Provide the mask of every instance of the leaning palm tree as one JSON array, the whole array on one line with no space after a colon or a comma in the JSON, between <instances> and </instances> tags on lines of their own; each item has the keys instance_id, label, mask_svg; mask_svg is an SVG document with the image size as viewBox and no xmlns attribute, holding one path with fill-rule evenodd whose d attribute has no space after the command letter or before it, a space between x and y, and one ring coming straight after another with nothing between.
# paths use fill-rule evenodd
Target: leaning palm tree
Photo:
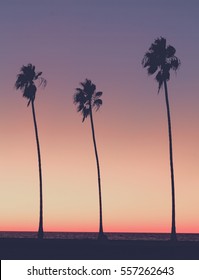
<instances>
[{"instance_id":1,"label":"leaning palm tree","mask_svg":"<svg viewBox=\"0 0 199 280\"><path fill-rule=\"evenodd\" d=\"M74 104L77 105L77 111L81 113L83 117L82 122L89 116L90 116L91 127L93 140L95 154L97 167L98 180L99 200L99 230L98 239L102 240L107 238L104 233L103 231L102 210L102 198L101 185L100 168L95 135L93 117L93 110L91 109L95 108L97 112L101 105L102 105L102 101L100 97L101 97L103 93L101 92L96 92L96 87L90 80L86 79L85 82L81 83L82 88L76 88L76 92L74 96Z\"/></svg>"},{"instance_id":2,"label":"leaning palm tree","mask_svg":"<svg viewBox=\"0 0 199 280\"><path fill-rule=\"evenodd\" d=\"M27 98L28 102L27 107L31 102L33 118L35 132L37 148L38 158L39 176L40 192L40 210L39 221L38 238L41 239L43 238L43 205L42 184L42 175L41 160L40 149L38 133L34 104L37 88L35 84L35 80L39 80L39 85L43 85L44 86L46 85L46 81L45 79L41 77L42 73L43 72L35 72L35 68L36 67L31 64L26 65L28 66L22 66L20 72L17 76L17 79L15 83L15 87L18 91L19 88L23 93L23 97Z\"/></svg>"},{"instance_id":3,"label":"leaning palm tree","mask_svg":"<svg viewBox=\"0 0 199 280\"><path fill-rule=\"evenodd\" d=\"M168 93L167 82L170 78L170 69L175 71L179 68L180 64L180 60L175 56L176 51L174 47L166 44L166 38L160 37L155 40L151 45L149 49L146 53L142 61L143 67L146 67L149 75L156 74L155 78L158 83L158 94L162 86L164 86L166 106L168 123L169 146L170 160L171 183L172 205L172 217L171 236L171 240L177 240L176 234L175 211L175 198L174 175L173 161L172 142L172 134L171 123L170 110Z\"/></svg>"}]
</instances>

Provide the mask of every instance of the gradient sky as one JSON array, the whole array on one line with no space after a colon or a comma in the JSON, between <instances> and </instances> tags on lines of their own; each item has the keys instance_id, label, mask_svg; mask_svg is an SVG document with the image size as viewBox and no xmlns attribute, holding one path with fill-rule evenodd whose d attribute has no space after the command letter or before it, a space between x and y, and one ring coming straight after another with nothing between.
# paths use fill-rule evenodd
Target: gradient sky
<instances>
[{"instance_id":1,"label":"gradient sky","mask_svg":"<svg viewBox=\"0 0 199 280\"><path fill-rule=\"evenodd\" d=\"M39 0L0 0L0 7L0 230L38 230L39 186L36 145L31 109L20 92L14 90L14 85L21 66L30 63L34 64L48 81L46 88L38 90L35 103L42 156L44 200L44 231L98 231L98 193L96 165L89 119L82 123L81 115L77 113L72 98L76 87L87 78L97 85L97 91L103 91L103 105L94 117L102 180L104 227L104 231L137 232L169 232L171 227L171 191L166 110L163 90L157 95L158 86L153 77L149 77L141 65L141 60L153 41L160 36L166 37L168 43L175 47L182 64L178 72L172 74L168 85L172 120L176 195L176 220L177 232L199 232L199 94L199 70L198 55L199 45L198 18L199 0Z\"/></svg>"}]
</instances>

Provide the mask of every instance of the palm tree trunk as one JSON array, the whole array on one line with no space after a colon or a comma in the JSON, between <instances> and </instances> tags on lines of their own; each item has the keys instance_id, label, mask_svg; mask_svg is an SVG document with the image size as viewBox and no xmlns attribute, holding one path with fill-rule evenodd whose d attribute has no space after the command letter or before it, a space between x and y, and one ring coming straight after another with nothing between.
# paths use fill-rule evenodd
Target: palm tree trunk
<instances>
[{"instance_id":1,"label":"palm tree trunk","mask_svg":"<svg viewBox=\"0 0 199 280\"><path fill-rule=\"evenodd\" d=\"M91 127L93 140L95 153L97 167L98 181L99 199L99 238L104 235L103 233L103 229L102 212L102 202L101 185L100 170L98 154L97 149L95 135L93 119L92 112L91 103L90 105L90 115Z\"/></svg>"},{"instance_id":2,"label":"palm tree trunk","mask_svg":"<svg viewBox=\"0 0 199 280\"><path fill-rule=\"evenodd\" d=\"M176 233L175 214L175 194L174 179L174 175L173 160L173 156L172 141L172 137L171 122L170 111L168 94L167 83L168 82L164 81L165 97L167 111L168 125L169 143L170 161L171 182L172 203L172 218L171 235L171 239L172 241L176 241L177 240Z\"/></svg>"},{"instance_id":3,"label":"palm tree trunk","mask_svg":"<svg viewBox=\"0 0 199 280\"><path fill-rule=\"evenodd\" d=\"M43 239L43 203L42 186L42 177L41 160L40 149L38 133L36 118L34 105L34 101L31 101L32 106L33 120L34 124L35 132L37 147L38 158L39 176L40 194L40 211L39 222L38 237L39 239Z\"/></svg>"}]
</instances>

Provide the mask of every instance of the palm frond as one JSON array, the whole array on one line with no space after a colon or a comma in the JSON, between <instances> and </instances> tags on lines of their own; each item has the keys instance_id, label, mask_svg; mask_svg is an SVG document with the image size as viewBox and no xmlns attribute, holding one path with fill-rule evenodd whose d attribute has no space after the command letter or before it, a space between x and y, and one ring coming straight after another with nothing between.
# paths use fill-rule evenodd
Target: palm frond
<instances>
[{"instance_id":1,"label":"palm frond","mask_svg":"<svg viewBox=\"0 0 199 280\"><path fill-rule=\"evenodd\" d=\"M29 63L27 66L25 66L23 65L21 69L21 73L24 75L27 82L32 82L35 78L36 73L35 72L35 66Z\"/></svg>"},{"instance_id":2,"label":"palm frond","mask_svg":"<svg viewBox=\"0 0 199 280\"><path fill-rule=\"evenodd\" d=\"M81 83L83 86L84 90L88 96L88 97L92 98L93 95L96 89L96 86L91 82L92 81L87 79L86 78L85 83Z\"/></svg>"},{"instance_id":3,"label":"palm frond","mask_svg":"<svg viewBox=\"0 0 199 280\"><path fill-rule=\"evenodd\" d=\"M35 85L33 84L30 85L25 87L24 91L23 92L23 97L28 98L26 99L30 99L29 100L27 107L28 105L29 107L30 101L34 101L35 99L36 91L37 89Z\"/></svg>"},{"instance_id":4,"label":"palm frond","mask_svg":"<svg viewBox=\"0 0 199 280\"><path fill-rule=\"evenodd\" d=\"M150 48L149 49L150 51L158 54L162 54L162 52L164 52L166 48L166 39L162 37L155 39L154 43L152 43Z\"/></svg>"},{"instance_id":5,"label":"palm frond","mask_svg":"<svg viewBox=\"0 0 199 280\"><path fill-rule=\"evenodd\" d=\"M76 106L77 104L77 110L79 113L80 111L83 116L83 121L90 115L92 108L95 107L97 111L102 104L102 100L98 97L101 97L103 93L99 91L100 92L96 92L96 85L91 82L91 80L87 79L85 79L85 81L80 83L80 86L81 84L82 88L76 88L76 91L73 97L73 102Z\"/></svg>"},{"instance_id":6,"label":"palm frond","mask_svg":"<svg viewBox=\"0 0 199 280\"><path fill-rule=\"evenodd\" d=\"M17 90L20 89L24 89L27 82L26 79L23 74L18 74L17 77L17 79L15 83L15 87Z\"/></svg>"},{"instance_id":7,"label":"palm frond","mask_svg":"<svg viewBox=\"0 0 199 280\"><path fill-rule=\"evenodd\" d=\"M77 87L76 92L74 95L74 99L73 97L74 103L75 104L76 104L80 102L81 103L85 103L86 101L86 97L83 90L82 89L78 89Z\"/></svg>"},{"instance_id":8,"label":"palm frond","mask_svg":"<svg viewBox=\"0 0 199 280\"><path fill-rule=\"evenodd\" d=\"M151 53L150 52L146 52L143 59L142 60L142 65L144 68L150 65L151 61Z\"/></svg>"},{"instance_id":9,"label":"palm frond","mask_svg":"<svg viewBox=\"0 0 199 280\"><path fill-rule=\"evenodd\" d=\"M84 122L84 120L88 117L90 113L90 109L85 107L84 107L82 111L82 113L83 117L82 122Z\"/></svg>"},{"instance_id":10,"label":"palm frond","mask_svg":"<svg viewBox=\"0 0 199 280\"><path fill-rule=\"evenodd\" d=\"M160 62L158 58L154 53L148 52L147 52L144 57L142 61L142 64L144 68L146 67L150 67L155 68L159 66L160 64Z\"/></svg>"},{"instance_id":11,"label":"palm frond","mask_svg":"<svg viewBox=\"0 0 199 280\"><path fill-rule=\"evenodd\" d=\"M159 71L156 76L155 78L158 83L158 94L162 86L164 81L163 74L162 75L161 71Z\"/></svg>"},{"instance_id":12,"label":"palm frond","mask_svg":"<svg viewBox=\"0 0 199 280\"><path fill-rule=\"evenodd\" d=\"M84 103L78 103L77 109L77 113L78 112L84 111L83 110L85 106Z\"/></svg>"},{"instance_id":13,"label":"palm frond","mask_svg":"<svg viewBox=\"0 0 199 280\"><path fill-rule=\"evenodd\" d=\"M93 103L93 107L96 107L96 111L98 111L103 102L102 101L101 99L96 99Z\"/></svg>"},{"instance_id":14,"label":"palm frond","mask_svg":"<svg viewBox=\"0 0 199 280\"><path fill-rule=\"evenodd\" d=\"M155 65L151 64L148 68L147 70L149 75L152 75L157 71L158 67L159 66Z\"/></svg>"},{"instance_id":15,"label":"palm frond","mask_svg":"<svg viewBox=\"0 0 199 280\"><path fill-rule=\"evenodd\" d=\"M43 86L41 87L45 88L47 84L47 80L42 77L40 77L39 80L39 86Z\"/></svg>"},{"instance_id":16,"label":"palm frond","mask_svg":"<svg viewBox=\"0 0 199 280\"><path fill-rule=\"evenodd\" d=\"M174 47L169 45L166 49L166 57L168 58L173 57L176 51Z\"/></svg>"},{"instance_id":17,"label":"palm frond","mask_svg":"<svg viewBox=\"0 0 199 280\"><path fill-rule=\"evenodd\" d=\"M95 97L101 97L103 93L104 92L96 92L95 95Z\"/></svg>"},{"instance_id":18,"label":"palm frond","mask_svg":"<svg viewBox=\"0 0 199 280\"><path fill-rule=\"evenodd\" d=\"M180 67L181 63L181 61L175 56L173 57L172 57L170 61L171 69L175 71Z\"/></svg>"},{"instance_id":19,"label":"palm frond","mask_svg":"<svg viewBox=\"0 0 199 280\"><path fill-rule=\"evenodd\" d=\"M17 79L15 83L15 88L18 89L16 90L21 89L23 93L23 97L29 99L28 106L30 103L30 101L34 101L37 88L36 87L34 83L35 80L39 79L40 81L39 87L41 85L46 86L46 81L44 78L40 77L42 74L42 72L35 73L35 66L29 63L27 66L25 66L23 65L20 70L20 72L17 76Z\"/></svg>"},{"instance_id":20,"label":"palm frond","mask_svg":"<svg viewBox=\"0 0 199 280\"><path fill-rule=\"evenodd\" d=\"M146 52L142 61L142 66L147 68L147 71L149 75L153 75L157 70L158 72L155 77L155 78L158 83L158 94L164 82L164 81L168 81L170 78L170 71L171 69L176 71L179 67L180 65L180 61L175 55L176 51L174 47L170 45L166 46L166 39L162 37L155 39L155 41L151 45L148 51L149 52Z\"/></svg>"},{"instance_id":21,"label":"palm frond","mask_svg":"<svg viewBox=\"0 0 199 280\"><path fill-rule=\"evenodd\" d=\"M37 80L40 75L41 77L42 73L43 72L37 72L39 73L35 74L34 80Z\"/></svg>"}]
</instances>

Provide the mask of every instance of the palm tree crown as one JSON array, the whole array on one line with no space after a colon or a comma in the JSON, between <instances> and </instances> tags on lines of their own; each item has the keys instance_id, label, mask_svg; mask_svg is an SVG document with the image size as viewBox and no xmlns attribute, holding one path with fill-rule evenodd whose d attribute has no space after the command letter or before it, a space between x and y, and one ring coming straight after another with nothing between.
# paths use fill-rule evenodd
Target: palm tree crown
<instances>
[{"instance_id":1,"label":"palm tree crown","mask_svg":"<svg viewBox=\"0 0 199 280\"><path fill-rule=\"evenodd\" d=\"M43 84L43 86L46 86L46 81L44 78L40 77L42 74L42 72L35 72L35 66L31 64L29 64L26 66L23 65L20 70L22 72L17 75L17 79L15 84L16 90L21 89L23 93L23 96L29 100L27 106L29 106L30 102L35 100L35 96L37 88L36 87L34 83L34 80L35 82L38 78L40 80L40 84L39 85Z\"/></svg>"},{"instance_id":2,"label":"palm tree crown","mask_svg":"<svg viewBox=\"0 0 199 280\"><path fill-rule=\"evenodd\" d=\"M170 71L171 69L175 71L179 68L180 64L180 60L175 56L176 51L174 47L169 45L167 47L166 43L166 39L162 37L155 39L155 41L151 45L149 49L146 53L142 61L143 68L144 67L146 67L149 75L152 75L157 72L156 76L155 78L159 85L158 92L159 92L162 86L164 81L168 81L170 78Z\"/></svg>"},{"instance_id":3,"label":"palm tree crown","mask_svg":"<svg viewBox=\"0 0 199 280\"><path fill-rule=\"evenodd\" d=\"M99 98L101 97L103 93L101 92L96 92L96 87L90 80L86 79L85 82L79 84L83 85L82 86L82 90L81 88L76 88L76 92L74 96L74 104L78 105L77 106L77 110L79 113L80 111L83 116L82 122L84 122L85 118L87 118L90 114L90 112L92 108L96 108L96 110L98 110L102 104L102 100Z\"/></svg>"}]
</instances>

